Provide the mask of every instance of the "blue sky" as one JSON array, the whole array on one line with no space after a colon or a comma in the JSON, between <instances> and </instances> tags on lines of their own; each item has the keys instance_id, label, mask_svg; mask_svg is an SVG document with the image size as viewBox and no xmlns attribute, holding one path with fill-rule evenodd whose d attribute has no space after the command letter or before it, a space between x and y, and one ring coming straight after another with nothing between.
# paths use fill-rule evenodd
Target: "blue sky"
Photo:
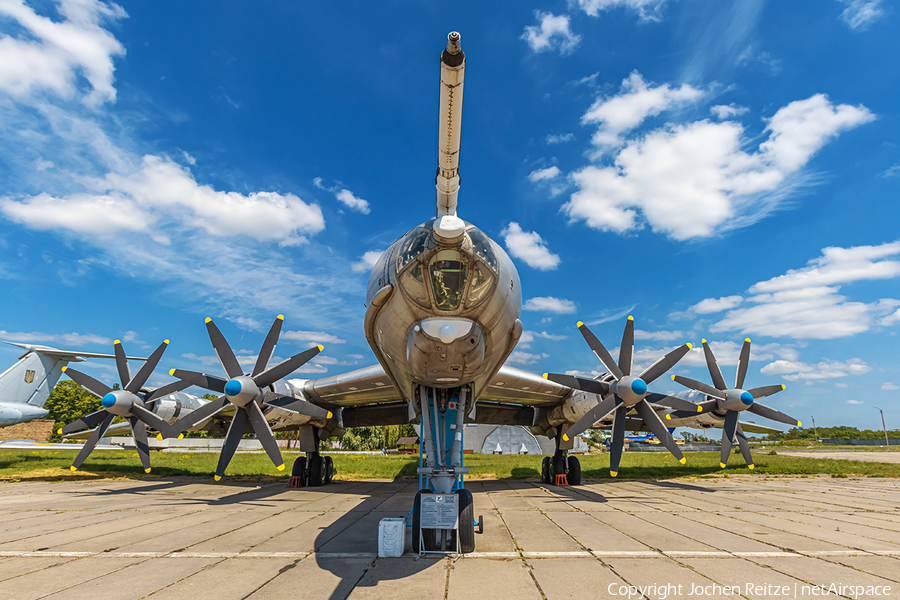
<instances>
[{"instance_id":1,"label":"blue sky","mask_svg":"<svg viewBox=\"0 0 900 600\"><path fill-rule=\"evenodd\" d=\"M548 2L458 3L453 11L434 2L316 3L0 1L0 8L0 338L91 351L111 350L112 339L122 339L128 353L145 355L163 339L172 339L162 366L218 371L202 320L211 315L244 359L251 362L274 315L285 314L285 334L276 354L283 358L319 342L327 347L302 376L332 374L375 363L362 334L364 290L372 258L411 227L434 216L438 58L449 30L460 30L467 61L459 213L506 247L517 263L523 286L525 336L511 362L534 371L597 371L600 367L574 328L583 319L615 354L627 314L635 315L638 333L636 361L644 366L673 346L708 338L730 380L742 339L750 336L755 348L746 385L788 384L769 404L807 423L879 427L878 404L892 427L900 426L898 331L900 327L900 130L897 13L887 2L856 0L733 3L680 0L587 0ZM675 370L708 381L701 353L695 350ZM83 369L111 382L114 365L93 360ZM0 348L3 365L19 353ZM667 379L657 391L675 391Z\"/></svg>"}]
</instances>

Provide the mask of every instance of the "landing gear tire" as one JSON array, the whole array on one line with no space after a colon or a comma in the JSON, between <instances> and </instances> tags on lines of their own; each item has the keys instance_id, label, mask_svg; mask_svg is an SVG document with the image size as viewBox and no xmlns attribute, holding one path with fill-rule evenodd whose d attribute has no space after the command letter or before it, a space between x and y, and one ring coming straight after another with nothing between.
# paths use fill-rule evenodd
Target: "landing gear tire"
<instances>
[{"instance_id":1,"label":"landing gear tire","mask_svg":"<svg viewBox=\"0 0 900 600\"><path fill-rule=\"evenodd\" d=\"M293 464L291 477L292 479L296 478L298 488L299 487L307 487L306 464L306 456L301 456L296 458Z\"/></svg>"},{"instance_id":2,"label":"landing gear tire","mask_svg":"<svg viewBox=\"0 0 900 600\"><path fill-rule=\"evenodd\" d=\"M474 552L475 548L475 528L474 513L473 496L470 490L466 489L460 489L455 492L459 497L459 507L458 528L460 552L464 554Z\"/></svg>"},{"instance_id":3,"label":"landing gear tire","mask_svg":"<svg viewBox=\"0 0 900 600\"><path fill-rule=\"evenodd\" d=\"M554 455L552 459L552 464L551 483L555 483L555 475L561 475L566 474L566 457L557 455Z\"/></svg>"},{"instance_id":4,"label":"landing gear tire","mask_svg":"<svg viewBox=\"0 0 900 600\"><path fill-rule=\"evenodd\" d=\"M333 460L331 456L325 456L323 460L324 460L324 479L323 483L326 485L333 482L334 472L334 467Z\"/></svg>"},{"instance_id":5,"label":"landing gear tire","mask_svg":"<svg viewBox=\"0 0 900 600\"><path fill-rule=\"evenodd\" d=\"M541 481L545 484L550 484L552 475L551 474L551 457L547 456L542 458L541 473Z\"/></svg>"},{"instance_id":6,"label":"landing gear tire","mask_svg":"<svg viewBox=\"0 0 900 600\"><path fill-rule=\"evenodd\" d=\"M484 532L484 525L483 516L479 516L478 523L477 533L479 534L483 534Z\"/></svg>"},{"instance_id":7,"label":"landing gear tire","mask_svg":"<svg viewBox=\"0 0 900 600\"><path fill-rule=\"evenodd\" d=\"M419 547L420 531L422 531L425 551L433 551L438 549L438 545L436 531L431 529L421 530L421 510L420 499L424 490L417 492L414 500L412 524L412 542L413 552L419 554Z\"/></svg>"},{"instance_id":8,"label":"landing gear tire","mask_svg":"<svg viewBox=\"0 0 900 600\"><path fill-rule=\"evenodd\" d=\"M568 456L568 470L567 481L569 485L580 485L582 480L581 469L580 462L576 456Z\"/></svg>"},{"instance_id":9,"label":"landing gear tire","mask_svg":"<svg viewBox=\"0 0 900 600\"><path fill-rule=\"evenodd\" d=\"M324 478L324 464L323 457L317 453L310 457L309 462L309 472L308 485L311 487L321 486L325 483Z\"/></svg>"}]
</instances>

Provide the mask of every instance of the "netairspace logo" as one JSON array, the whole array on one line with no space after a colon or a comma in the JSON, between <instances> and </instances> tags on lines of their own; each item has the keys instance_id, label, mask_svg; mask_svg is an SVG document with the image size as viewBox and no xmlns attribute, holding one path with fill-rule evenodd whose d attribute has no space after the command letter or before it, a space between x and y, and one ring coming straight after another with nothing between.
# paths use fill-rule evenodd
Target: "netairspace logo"
<instances>
[{"instance_id":1,"label":"netairspace logo","mask_svg":"<svg viewBox=\"0 0 900 600\"><path fill-rule=\"evenodd\" d=\"M607 593L612 596L618 596L629 599L646 597L656 600L665 600L669 598L720 596L775 597L793 598L794 599L822 597L834 595L857 599L862 597L867 598L889 596L892 590L891 586L878 586L846 585L834 583L827 585L815 585L796 583L792 586L746 583L742 585L722 585L718 584L700 585L692 583L688 585L682 584L655 584L644 586L623 585L612 583L608 587Z\"/></svg>"}]
</instances>

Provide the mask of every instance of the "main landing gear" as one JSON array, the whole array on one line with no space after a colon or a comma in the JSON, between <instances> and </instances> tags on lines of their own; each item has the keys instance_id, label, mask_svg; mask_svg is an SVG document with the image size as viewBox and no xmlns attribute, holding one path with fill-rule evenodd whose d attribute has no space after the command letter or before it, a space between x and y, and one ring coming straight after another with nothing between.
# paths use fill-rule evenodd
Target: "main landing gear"
<instances>
[{"instance_id":1,"label":"main landing gear","mask_svg":"<svg viewBox=\"0 0 900 600\"><path fill-rule=\"evenodd\" d=\"M542 461L541 480L543 484L560 486L571 485L580 485L582 479L580 462L576 456L568 455L572 442L566 442L562 440L562 432L557 432L556 443L557 448L553 456L545 456Z\"/></svg>"},{"instance_id":2,"label":"main landing gear","mask_svg":"<svg viewBox=\"0 0 900 600\"><path fill-rule=\"evenodd\" d=\"M469 388L465 387L450 390L420 387L419 391L420 409L420 490L416 495L411 513L413 545L414 552L450 552L469 553L474 552L476 525L479 533L483 533L483 516L476 522L474 515L473 494L464 487L463 475L468 473L468 468L463 466L463 433ZM423 495L427 496L433 507L446 501L446 496L454 495L457 509L456 528L438 528L428 527L435 514L435 510L423 511ZM445 498L435 498L436 494ZM439 517L445 519L446 513Z\"/></svg>"},{"instance_id":3,"label":"main landing gear","mask_svg":"<svg viewBox=\"0 0 900 600\"><path fill-rule=\"evenodd\" d=\"M315 487L332 483L334 474L334 466L332 456L322 456L318 450L318 434L314 432L315 450L295 459L292 469L292 473L287 486L288 488Z\"/></svg>"}]
</instances>

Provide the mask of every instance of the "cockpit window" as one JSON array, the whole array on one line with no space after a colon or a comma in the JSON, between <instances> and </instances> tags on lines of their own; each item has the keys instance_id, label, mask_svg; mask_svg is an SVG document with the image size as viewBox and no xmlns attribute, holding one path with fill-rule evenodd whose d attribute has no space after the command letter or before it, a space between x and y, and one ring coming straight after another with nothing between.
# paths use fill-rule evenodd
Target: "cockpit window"
<instances>
[{"instance_id":1,"label":"cockpit window","mask_svg":"<svg viewBox=\"0 0 900 600\"><path fill-rule=\"evenodd\" d=\"M427 309L430 308L430 305L423 273L423 266L421 262L417 261L414 266L401 275L401 284L402 288L410 298L420 306Z\"/></svg>"},{"instance_id":2,"label":"cockpit window","mask_svg":"<svg viewBox=\"0 0 900 600\"><path fill-rule=\"evenodd\" d=\"M485 234L477 228L473 228L468 231L468 233L473 245L473 250L475 254L486 262L491 269L496 272L497 268L497 258L492 248L489 240Z\"/></svg>"},{"instance_id":3,"label":"cockpit window","mask_svg":"<svg viewBox=\"0 0 900 600\"><path fill-rule=\"evenodd\" d=\"M472 281L470 285L465 305L466 308L470 308L476 305L488 296L493 287L494 276L484 263L479 262L472 268Z\"/></svg>"},{"instance_id":4,"label":"cockpit window","mask_svg":"<svg viewBox=\"0 0 900 600\"><path fill-rule=\"evenodd\" d=\"M453 311L459 308L466 280L468 266L463 256L457 250L443 250L436 253L430 263L429 269L436 308L443 311Z\"/></svg>"},{"instance_id":5,"label":"cockpit window","mask_svg":"<svg viewBox=\"0 0 900 600\"><path fill-rule=\"evenodd\" d=\"M397 271L401 271L409 262L422 253L429 234L428 230L424 228L416 228L408 234L401 244L398 259Z\"/></svg>"}]
</instances>

